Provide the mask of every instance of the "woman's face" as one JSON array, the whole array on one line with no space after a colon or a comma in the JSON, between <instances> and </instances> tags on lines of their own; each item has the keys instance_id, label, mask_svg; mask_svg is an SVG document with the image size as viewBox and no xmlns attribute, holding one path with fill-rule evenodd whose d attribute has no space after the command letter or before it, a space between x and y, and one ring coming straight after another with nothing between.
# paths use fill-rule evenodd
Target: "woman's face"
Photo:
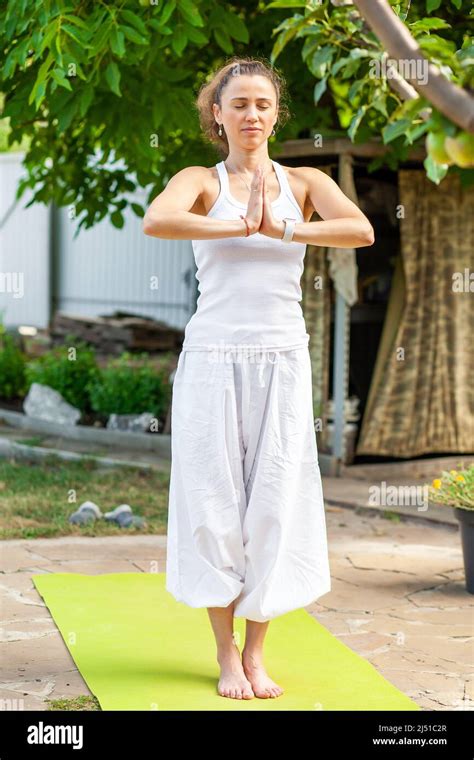
<instances>
[{"instance_id":1,"label":"woman's face","mask_svg":"<svg viewBox=\"0 0 474 760\"><path fill-rule=\"evenodd\" d=\"M272 83L267 77L260 75L238 75L231 78L222 93L222 110L217 104L213 105L214 115L218 123L223 125L229 145L234 145L247 148L259 146L268 139L272 132L278 116L275 90ZM252 132L249 128L256 128Z\"/></svg>"}]
</instances>

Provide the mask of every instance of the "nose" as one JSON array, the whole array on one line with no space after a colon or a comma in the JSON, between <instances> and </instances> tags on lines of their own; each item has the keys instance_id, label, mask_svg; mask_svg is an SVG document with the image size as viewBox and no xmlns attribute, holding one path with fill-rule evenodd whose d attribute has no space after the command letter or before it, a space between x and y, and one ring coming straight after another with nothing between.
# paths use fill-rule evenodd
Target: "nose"
<instances>
[{"instance_id":1,"label":"nose","mask_svg":"<svg viewBox=\"0 0 474 760\"><path fill-rule=\"evenodd\" d=\"M247 120L251 121L253 123L258 120L258 114L256 110L256 107L252 106L251 106L246 116Z\"/></svg>"}]
</instances>

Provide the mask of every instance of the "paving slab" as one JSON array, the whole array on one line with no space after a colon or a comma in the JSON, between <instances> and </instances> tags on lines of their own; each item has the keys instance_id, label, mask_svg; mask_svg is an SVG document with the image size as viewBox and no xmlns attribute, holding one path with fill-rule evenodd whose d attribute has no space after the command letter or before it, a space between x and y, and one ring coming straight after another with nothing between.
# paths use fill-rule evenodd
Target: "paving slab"
<instances>
[{"instance_id":1,"label":"paving slab","mask_svg":"<svg viewBox=\"0 0 474 760\"><path fill-rule=\"evenodd\" d=\"M306 609L337 638L371 663L389 680L427 711L474 710L473 626L474 618L474 597L465 590L462 554L457 526L405 517L395 521L369 510L363 513L327 503L326 511L332 581L332 590ZM31 578L32 574L54 572L79 572L89 574L108 572L165 572L166 535L135 535L91 538L85 537L4 541L0 547L0 600L4 621L0 646L2 669L0 697L25 710L48 710L46 699L70 698L90 693Z\"/></svg>"}]
</instances>

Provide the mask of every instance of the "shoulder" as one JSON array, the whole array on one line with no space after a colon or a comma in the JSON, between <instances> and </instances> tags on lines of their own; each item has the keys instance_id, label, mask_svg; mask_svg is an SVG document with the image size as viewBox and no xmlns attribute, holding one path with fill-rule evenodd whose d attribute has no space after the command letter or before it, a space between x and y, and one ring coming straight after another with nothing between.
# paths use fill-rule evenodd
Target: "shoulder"
<instances>
[{"instance_id":1,"label":"shoulder","mask_svg":"<svg viewBox=\"0 0 474 760\"><path fill-rule=\"evenodd\" d=\"M327 173L315 167L299 166L297 167L291 167L290 171L295 173L300 179L309 185L319 181L323 182L331 179Z\"/></svg>"},{"instance_id":2,"label":"shoulder","mask_svg":"<svg viewBox=\"0 0 474 760\"><path fill-rule=\"evenodd\" d=\"M171 188L178 192L179 192L183 189L187 190L192 189L196 194L200 196L204 190L209 177L209 171L207 167L194 165L185 167L175 173L175 174L171 176L166 184Z\"/></svg>"},{"instance_id":3,"label":"shoulder","mask_svg":"<svg viewBox=\"0 0 474 760\"><path fill-rule=\"evenodd\" d=\"M185 167L177 172L172 176L176 177L180 177L192 179L193 178L203 178L207 176L209 171L207 167L200 166L194 165L196 166L189 166Z\"/></svg>"},{"instance_id":4,"label":"shoulder","mask_svg":"<svg viewBox=\"0 0 474 760\"><path fill-rule=\"evenodd\" d=\"M289 179L304 187L308 194L315 191L319 187L327 186L327 184L333 181L330 176L323 171L314 167L301 166L289 167L281 165Z\"/></svg>"},{"instance_id":5,"label":"shoulder","mask_svg":"<svg viewBox=\"0 0 474 760\"><path fill-rule=\"evenodd\" d=\"M291 171L296 171L301 183L304 185L306 195L311 201L314 207L330 193L337 189L337 184L328 173L315 167L299 166Z\"/></svg>"}]
</instances>

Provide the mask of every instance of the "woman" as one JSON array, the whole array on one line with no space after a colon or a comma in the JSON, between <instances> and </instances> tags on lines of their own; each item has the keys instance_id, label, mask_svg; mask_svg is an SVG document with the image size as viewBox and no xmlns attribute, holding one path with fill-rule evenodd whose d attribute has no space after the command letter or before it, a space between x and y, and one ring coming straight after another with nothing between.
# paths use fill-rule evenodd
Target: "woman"
<instances>
[{"instance_id":1,"label":"woman","mask_svg":"<svg viewBox=\"0 0 474 760\"><path fill-rule=\"evenodd\" d=\"M306 328L300 304L300 282L306 245L352 247L372 245L374 238L370 222L325 173L310 167L286 168L268 157L268 139L278 121L287 114L282 98L284 83L275 70L260 60L236 58L225 65L201 88L197 101L201 125L207 137L221 149L226 158L214 167L191 166L178 172L147 210L143 227L145 234L167 239L192 239L200 291L196 312L187 325L173 386L172 415L172 457L169 502L166 589L178 600L192 607L207 607L217 646L217 659L221 669L217 692L223 696L240 699L278 697L284 690L267 675L263 662L263 642L271 618L307 605L331 590L324 507L314 427L311 370ZM246 617L246 639L241 658L233 636L233 617ZM324 221L308 222L315 208Z\"/></svg>"}]
</instances>

